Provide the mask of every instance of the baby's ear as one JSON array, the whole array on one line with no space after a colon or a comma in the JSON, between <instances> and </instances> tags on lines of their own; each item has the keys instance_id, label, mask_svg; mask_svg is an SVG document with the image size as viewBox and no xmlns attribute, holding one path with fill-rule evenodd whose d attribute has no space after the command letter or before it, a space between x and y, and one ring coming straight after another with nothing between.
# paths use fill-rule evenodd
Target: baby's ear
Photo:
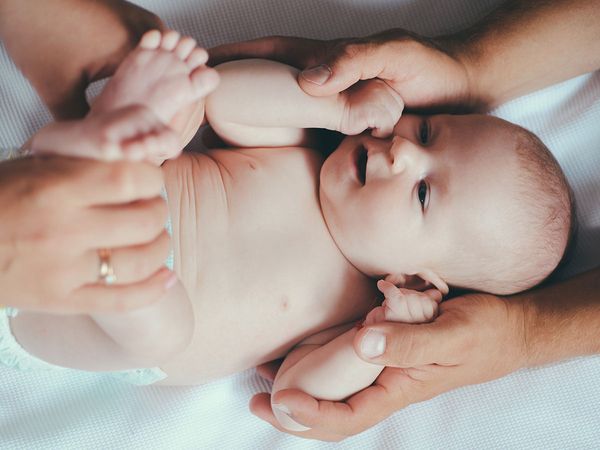
<instances>
[{"instance_id":1,"label":"baby's ear","mask_svg":"<svg viewBox=\"0 0 600 450\"><path fill-rule=\"evenodd\" d=\"M428 289L435 288L440 291L444 295L448 293L449 289L447 285L435 272L428 270L424 270L415 274L389 274L384 279L392 283L398 287L424 292Z\"/></svg>"}]
</instances>

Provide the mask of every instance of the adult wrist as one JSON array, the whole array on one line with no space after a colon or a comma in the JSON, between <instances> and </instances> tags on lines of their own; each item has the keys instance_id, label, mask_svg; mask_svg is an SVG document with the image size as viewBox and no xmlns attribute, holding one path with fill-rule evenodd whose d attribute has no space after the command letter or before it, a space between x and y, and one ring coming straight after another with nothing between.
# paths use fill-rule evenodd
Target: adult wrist
<instances>
[{"instance_id":1,"label":"adult wrist","mask_svg":"<svg viewBox=\"0 0 600 450\"><path fill-rule=\"evenodd\" d=\"M476 42L465 32L453 34L436 38L432 41L448 55L455 60L465 73L467 88L467 92L462 100L462 104L471 111L478 112L484 112L489 110L495 103L494 99L491 95L492 90L484 87L486 83L486 74L484 70L485 66L482 61L482 55Z\"/></svg>"},{"instance_id":2,"label":"adult wrist","mask_svg":"<svg viewBox=\"0 0 600 450\"><path fill-rule=\"evenodd\" d=\"M549 310L549 299L544 303L544 297L547 297L546 289L542 288L515 295L511 299L514 303L518 303L522 311L523 323L522 321L524 367L533 367L541 365L561 359L561 354L560 347L564 345L561 340L560 330L556 329L556 325L552 322L557 316Z\"/></svg>"},{"instance_id":3,"label":"adult wrist","mask_svg":"<svg viewBox=\"0 0 600 450\"><path fill-rule=\"evenodd\" d=\"M600 341L597 336L600 325L600 267L565 281L537 288L510 298L511 302L521 302L523 310L523 327L524 345L527 367L535 366L579 356L600 354Z\"/></svg>"},{"instance_id":4,"label":"adult wrist","mask_svg":"<svg viewBox=\"0 0 600 450\"><path fill-rule=\"evenodd\" d=\"M510 329L508 339L506 353L512 360L509 365L512 372L530 366L531 362L530 354L531 350L529 341L531 332L529 328L530 324L529 319L531 312L529 308L529 304L523 299L515 297L501 298L498 299L507 305L508 325Z\"/></svg>"}]
</instances>

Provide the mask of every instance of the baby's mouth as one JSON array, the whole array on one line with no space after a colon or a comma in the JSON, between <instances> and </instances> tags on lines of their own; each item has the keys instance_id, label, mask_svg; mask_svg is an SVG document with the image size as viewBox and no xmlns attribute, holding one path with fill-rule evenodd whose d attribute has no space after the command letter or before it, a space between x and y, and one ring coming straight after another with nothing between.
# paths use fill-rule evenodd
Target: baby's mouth
<instances>
[{"instance_id":1,"label":"baby's mouth","mask_svg":"<svg viewBox=\"0 0 600 450\"><path fill-rule=\"evenodd\" d=\"M356 160L357 176L360 183L364 186L366 179L366 169L368 157L368 153L366 148L361 145L357 151Z\"/></svg>"}]
</instances>

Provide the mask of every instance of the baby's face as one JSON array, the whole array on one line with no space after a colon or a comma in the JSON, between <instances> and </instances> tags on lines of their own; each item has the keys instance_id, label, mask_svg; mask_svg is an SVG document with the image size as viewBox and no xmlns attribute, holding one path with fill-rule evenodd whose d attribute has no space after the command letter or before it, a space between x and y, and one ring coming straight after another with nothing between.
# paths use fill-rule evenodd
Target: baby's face
<instances>
[{"instance_id":1,"label":"baby's face","mask_svg":"<svg viewBox=\"0 0 600 450\"><path fill-rule=\"evenodd\" d=\"M332 236L345 257L362 272L372 276L419 274L428 279L445 278L444 270L460 252L473 254L488 253L502 247L502 242L490 242L489 228L505 227L509 230L514 200L518 159L515 151L516 141L508 126L493 117L474 115L460 116L442 115L426 117L406 115L400 119L390 139L377 139L365 134L346 138L323 165L320 177L320 198L324 216ZM506 238L513 239L508 230Z\"/></svg>"}]
</instances>

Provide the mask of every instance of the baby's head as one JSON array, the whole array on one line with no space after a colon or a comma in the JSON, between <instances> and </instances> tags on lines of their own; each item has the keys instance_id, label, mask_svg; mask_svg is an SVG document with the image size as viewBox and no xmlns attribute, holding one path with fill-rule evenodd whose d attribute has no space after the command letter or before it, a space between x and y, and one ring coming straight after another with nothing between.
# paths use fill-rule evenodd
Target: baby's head
<instances>
[{"instance_id":1,"label":"baby's head","mask_svg":"<svg viewBox=\"0 0 600 450\"><path fill-rule=\"evenodd\" d=\"M322 166L320 196L323 213L331 233L338 246L351 263L364 273L376 277L385 276L396 284L410 275L415 275L445 291L448 285L500 294L508 294L528 289L545 279L561 261L572 233L573 205L569 187L559 165L540 140L527 130L497 118L481 115L452 116L444 115L425 117L406 115L399 120L391 139L377 139L365 134L346 138Z\"/></svg>"}]
</instances>

